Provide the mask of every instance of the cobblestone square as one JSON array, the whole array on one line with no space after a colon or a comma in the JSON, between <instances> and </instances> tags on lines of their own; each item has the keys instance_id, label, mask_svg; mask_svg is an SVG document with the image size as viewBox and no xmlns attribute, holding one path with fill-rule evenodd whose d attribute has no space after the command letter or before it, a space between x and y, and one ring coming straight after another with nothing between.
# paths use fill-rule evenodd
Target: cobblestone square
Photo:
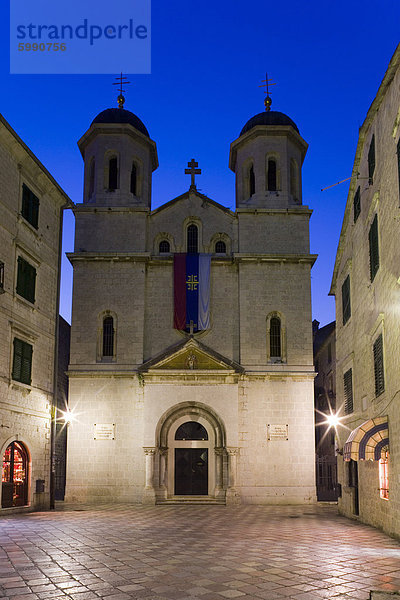
<instances>
[{"instance_id":1,"label":"cobblestone square","mask_svg":"<svg viewBox=\"0 0 400 600\"><path fill-rule=\"evenodd\" d=\"M336 506L285 506L281 507L247 506L228 508L224 506L174 505L148 507L139 505L101 505L96 507L82 506L59 507L55 512L32 513L4 516L0 521L0 597L11 600L95 600L99 599L114 600L144 599L149 600L222 600L226 598L276 600L288 598L300 600L343 599L368 600L370 589L392 591L400 589L400 543L377 530L337 515Z\"/></svg>"}]
</instances>

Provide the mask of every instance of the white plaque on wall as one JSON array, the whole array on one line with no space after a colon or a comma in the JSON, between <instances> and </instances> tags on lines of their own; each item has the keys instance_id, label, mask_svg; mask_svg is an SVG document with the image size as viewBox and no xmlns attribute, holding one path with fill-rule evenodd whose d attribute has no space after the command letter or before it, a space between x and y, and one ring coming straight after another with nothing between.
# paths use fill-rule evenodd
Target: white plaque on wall
<instances>
[{"instance_id":1,"label":"white plaque on wall","mask_svg":"<svg viewBox=\"0 0 400 600\"><path fill-rule=\"evenodd\" d=\"M288 424L284 425L274 424L267 424L267 437L268 441L272 441L283 440L288 441Z\"/></svg>"},{"instance_id":2,"label":"white plaque on wall","mask_svg":"<svg viewBox=\"0 0 400 600\"><path fill-rule=\"evenodd\" d=\"M115 424L111 424L94 424L94 440L115 440Z\"/></svg>"}]
</instances>

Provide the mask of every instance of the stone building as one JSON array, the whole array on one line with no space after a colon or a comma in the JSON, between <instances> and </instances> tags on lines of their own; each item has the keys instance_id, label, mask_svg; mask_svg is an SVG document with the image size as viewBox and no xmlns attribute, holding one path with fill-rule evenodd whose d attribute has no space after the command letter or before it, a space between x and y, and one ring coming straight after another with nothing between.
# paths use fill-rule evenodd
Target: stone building
<instances>
[{"instance_id":1,"label":"stone building","mask_svg":"<svg viewBox=\"0 0 400 600\"><path fill-rule=\"evenodd\" d=\"M74 252L68 255L74 270L70 365L69 369L71 422L69 426L66 501L135 501L142 502L195 501L227 503L309 503L315 501L312 331L311 326L310 271L316 257L309 252L309 208L302 204L301 167L308 147L294 122L283 113L267 110L249 119L230 148L230 166L236 177L236 208L234 212L197 191L195 177L201 172L193 158L185 172L192 177L189 190L158 208L151 209L152 172L158 167L157 148L139 117L125 109L121 106L100 112L78 143L85 165L83 203L75 206L76 232Z\"/></svg>"},{"instance_id":2,"label":"stone building","mask_svg":"<svg viewBox=\"0 0 400 600\"><path fill-rule=\"evenodd\" d=\"M0 114L0 326L2 332L0 351L0 452L2 459L1 507L3 511L15 507L43 508L49 506L51 438L51 410L54 395L58 305L61 246L62 209L73 204L42 164Z\"/></svg>"},{"instance_id":3,"label":"stone building","mask_svg":"<svg viewBox=\"0 0 400 600\"><path fill-rule=\"evenodd\" d=\"M355 516L365 522L379 527L391 534L400 535L400 447L399 443L400 417L400 344L399 321L400 293L400 212L400 46L393 56L374 100L360 129L353 171L336 258L331 291L336 297L337 405L343 409L345 427L339 427L339 443L343 456L338 458L339 481L342 485L342 496L339 501L340 512L348 516Z\"/></svg>"},{"instance_id":4,"label":"stone building","mask_svg":"<svg viewBox=\"0 0 400 600\"><path fill-rule=\"evenodd\" d=\"M317 373L314 382L314 398L316 427L315 431L316 453L316 473L317 499L321 501L337 501L337 478L335 436L335 431L329 423L328 417L336 413L336 383L335 320L319 329L319 321L313 320L313 338L314 366Z\"/></svg>"}]
</instances>

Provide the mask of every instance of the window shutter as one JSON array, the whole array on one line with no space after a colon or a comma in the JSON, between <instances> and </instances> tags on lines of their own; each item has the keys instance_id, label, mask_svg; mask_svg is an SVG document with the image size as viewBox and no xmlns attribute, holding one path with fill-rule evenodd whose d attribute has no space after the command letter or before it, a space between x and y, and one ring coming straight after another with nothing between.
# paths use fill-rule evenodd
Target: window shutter
<instances>
[{"instance_id":1,"label":"window shutter","mask_svg":"<svg viewBox=\"0 0 400 600\"><path fill-rule=\"evenodd\" d=\"M36 269L21 257L19 255L18 260L17 283L16 292L23 297L32 303L36 302L35 301L36 271Z\"/></svg>"},{"instance_id":2,"label":"window shutter","mask_svg":"<svg viewBox=\"0 0 400 600\"><path fill-rule=\"evenodd\" d=\"M377 272L379 268L379 256L378 233L378 226L377 215L375 215L374 219L369 232L369 245L370 267L370 276L371 282L373 281Z\"/></svg>"},{"instance_id":3,"label":"window shutter","mask_svg":"<svg viewBox=\"0 0 400 600\"><path fill-rule=\"evenodd\" d=\"M30 385L31 381L31 370L33 349L31 345L16 338L14 338L14 349L13 362L12 379Z\"/></svg>"},{"instance_id":4,"label":"window shutter","mask_svg":"<svg viewBox=\"0 0 400 600\"><path fill-rule=\"evenodd\" d=\"M21 366L22 364L22 341L14 337L13 345L14 343L13 366L12 375L12 379L20 381Z\"/></svg>"},{"instance_id":5,"label":"window shutter","mask_svg":"<svg viewBox=\"0 0 400 600\"><path fill-rule=\"evenodd\" d=\"M345 409L345 414L349 414L353 412L353 397L352 374L352 369L345 372L343 377L344 383L344 387Z\"/></svg>"},{"instance_id":6,"label":"window shutter","mask_svg":"<svg viewBox=\"0 0 400 600\"><path fill-rule=\"evenodd\" d=\"M354 196L353 206L354 214L354 222L356 222L360 214L361 210L360 191L360 187L358 187Z\"/></svg>"},{"instance_id":7,"label":"window shutter","mask_svg":"<svg viewBox=\"0 0 400 600\"><path fill-rule=\"evenodd\" d=\"M351 315L350 292L350 276L348 275L345 280L342 286L342 307L343 325L348 321Z\"/></svg>"},{"instance_id":8,"label":"window shutter","mask_svg":"<svg viewBox=\"0 0 400 600\"><path fill-rule=\"evenodd\" d=\"M377 396L381 394L384 390L384 375L383 352L383 339L381 333L376 340L373 346L374 364L375 388L375 395Z\"/></svg>"},{"instance_id":9,"label":"window shutter","mask_svg":"<svg viewBox=\"0 0 400 600\"><path fill-rule=\"evenodd\" d=\"M371 139L368 155L368 167L369 183L372 184L373 182L373 177L375 169L375 136L373 135Z\"/></svg>"},{"instance_id":10,"label":"window shutter","mask_svg":"<svg viewBox=\"0 0 400 600\"><path fill-rule=\"evenodd\" d=\"M33 227L37 229L38 227L39 203L40 205L39 198L29 189L30 188L23 183L22 194L22 207L21 214Z\"/></svg>"}]
</instances>

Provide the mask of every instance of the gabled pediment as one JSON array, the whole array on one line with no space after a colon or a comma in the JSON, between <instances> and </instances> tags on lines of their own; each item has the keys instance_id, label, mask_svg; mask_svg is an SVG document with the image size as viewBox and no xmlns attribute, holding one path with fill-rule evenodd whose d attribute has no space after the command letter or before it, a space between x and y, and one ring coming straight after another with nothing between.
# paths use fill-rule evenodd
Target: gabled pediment
<instances>
[{"instance_id":1,"label":"gabled pediment","mask_svg":"<svg viewBox=\"0 0 400 600\"><path fill-rule=\"evenodd\" d=\"M199 375L211 372L223 375L238 373L242 373L244 370L239 364L226 358L193 338L190 338L170 348L160 355L144 363L139 370L143 373L153 373L153 374L170 372L172 374Z\"/></svg>"}]
</instances>

